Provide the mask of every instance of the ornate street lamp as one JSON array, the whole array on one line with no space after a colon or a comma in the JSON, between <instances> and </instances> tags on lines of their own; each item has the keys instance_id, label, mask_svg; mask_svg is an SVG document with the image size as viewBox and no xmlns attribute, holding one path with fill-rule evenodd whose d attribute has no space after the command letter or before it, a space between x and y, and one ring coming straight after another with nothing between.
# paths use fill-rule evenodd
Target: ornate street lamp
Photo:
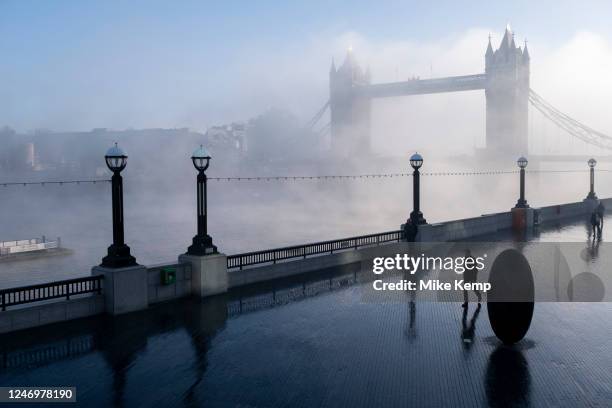
<instances>
[{"instance_id":1,"label":"ornate street lamp","mask_svg":"<svg viewBox=\"0 0 612 408\"><path fill-rule=\"evenodd\" d=\"M419 225L426 224L426 220L423 218L423 214L420 210L420 176L419 169L423 163L423 159L421 155L415 152L410 159L410 163L414 170L413 175L413 210L410 215L410 221L414 226Z\"/></svg>"},{"instance_id":2,"label":"ornate street lamp","mask_svg":"<svg viewBox=\"0 0 612 408\"><path fill-rule=\"evenodd\" d=\"M594 169L597 163L597 161L593 158L592 158L588 160L588 165L590 168L590 191L586 198L589 199L597 199L597 197L594 190Z\"/></svg>"},{"instance_id":3,"label":"ornate street lamp","mask_svg":"<svg viewBox=\"0 0 612 408\"><path fill-rule=\"evenodd\" d=\"M204 172L209 166L211 157L207 150L201 145L193 154L191 158L194 166L198 170L197 183L197 235L193 238L193 242L186 252L190 255L198 255L196 256L208 255L217 253L217 247L213 245L212 239L207 233L207 177Z\"/></svg>"},{"instance_id":4,"label":"ornate street lamp","mask_svg":"<svg viewBox=\"0 0 612 408\"><path fill-rule=\"evenodd\" d=\"M108 249L108 255L103 258L101 266L109 268L119 268L137 265L135 259L130 253L130 249L124 242L123 196L122 178L120 174L127 164L127 154L116 144L106 151L105 160L108 167L113 173L112 180L112 201L113 223L113 244Z\"/></svg>"},{"instance_id":5,"label":"ornate street lamp","mask_svg":"<svg viewBox=\"0 0 612 408\"><path fill-rule=\"evenodd\" d=\"M529 206L525 198L525 169L528 163L528 160L522 156L517 160L517 164L520 169L520 196L515 207L516 208L528 208Z\"/></svg>"}]
</instances>

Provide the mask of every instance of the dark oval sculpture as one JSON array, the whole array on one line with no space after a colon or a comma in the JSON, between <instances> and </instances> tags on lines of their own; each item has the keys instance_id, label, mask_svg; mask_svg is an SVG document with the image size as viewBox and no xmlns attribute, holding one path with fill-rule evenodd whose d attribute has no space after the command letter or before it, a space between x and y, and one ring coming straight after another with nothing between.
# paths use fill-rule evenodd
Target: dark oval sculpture
<instances>
[{"instance_id":1,"label":"dark oval sculpture","mask_svg":"<svg viewBox=\"0 0 612 408\"><path fill-rule=\"evenodd\" d=\"M519 341L526 335L531 323L534 307L534 282L532 273L529 263L521 253L513 249L508 249L499 254L492 265L489 278L491 288L487 295L487 306L489 321L496 336L505 344L513 344Z\"/></svg>"}]
</instances>

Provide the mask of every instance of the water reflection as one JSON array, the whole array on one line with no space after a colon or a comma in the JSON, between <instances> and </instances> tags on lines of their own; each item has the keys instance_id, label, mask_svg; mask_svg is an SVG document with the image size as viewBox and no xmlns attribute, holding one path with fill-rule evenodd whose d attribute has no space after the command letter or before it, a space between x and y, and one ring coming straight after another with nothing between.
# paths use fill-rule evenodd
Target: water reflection
<instances>
[{"instance_id":1,"label":"water reflection","mask_svg":"<svg viewBox=\"0 0 612 408\"><path fill-rule=\"evenodd\" d=\"M553 252L554 283L555 296L554 301L569 301L567 294L567 288L571 280L571 270L565 257L562 253L559 245L555 245Z\"/></svg>"},{"instance_id":2,"label":"water reflection","mask_svg":"<svg viewBox=\"0 0 612 408\"><path fill-rule=\"evenodd\" d=\"M585 234L587 238L587 242L591 241L592 239L596 241L596 237L594 233L593 228L591 224L590 219L584 219L584 226L586 234Z\"/></svg>"},{"instance_id":3,"label":"water reflection","mask_svg":"<svg viewBox=\"0 0 612 408\"><path fill-rule=\"evenodd\" d=\"M416 313L416 303L412 298L408 303L408 312L409 320L406 328L404 332L406 337L412 344L417 338Z\"/></svg>"},{"instance_id":4,"label":"water reflection","mask_svg":"<svg viewBox=\"0 0 612 408\"><path fill-rule=\"evenodd\" d=\"M206 300L197 302L204 307L196 307L192 309L192 313L188 313L186 317L187 323L186 327L190 337L192 346L195 352L195 359L193 363L195 375L195 380L189 387L184 396L185 405L189 407L197 407L201 405L197 402L196 390L204 378L208 365L207 354L211 346L211 340L218 331L224 328L228 315L228 301L227 296L217 296Z\"/></svg>"},{"instance_id":5,"label":"water reflection","mask_svg":"<svg viewBox=\"0 0 612 408\"><path fill-rule=\"evenodd\" d=\"M586 248L581 252L581 258L587 262L593 262L597 260L599 256L599 250L601 242L601 239L588 239Z\"/></svg>"},{"instance_id":6,"label":"water reflection","mask_svg":"<svg viewBox=\"0 0 612 408\"><path fill-rule=\"evenodd\" d=\"M130 373L139 357L147 352L150 339L166 333L186 332L190 338L193 355L193 368L195 379L185 394L185 402L194 406L200 405L195 401L194 390L202 380L207 368L206 356L210 348L210 341L225 325L228 315L227 299L224 295L203 300L191 299L158 306L146 311L113 318L103 317L83 320L51 326L52 330L44 327L11 335L3 335L0 342L1 379L3 384L11 383L11 373L22 372L26 374L30 369L81 357L93 353L102 356L111 373L112 405L116 407L130 406L134 402L127 398L126 390ZM88 367L100 374L104 371L103 367ZM95 396L82 396L84 400L97 401ZM185 356L190 354L190 350L181 350ZM62 382L62 378L56 378L52 380ZM168 381L175 382L177 378L173 378Z\"/></svg>"},{"instance_id":7,"label":"water reflection","mask_svg":"<svg viewBox=\"0 0 612 408\"><path fill-rule=\"evenodd\" d=\"M6 343L2 345L2 351L0 354L0 372L9 370L30 369L34 369L40 367L59 361L71 360L90 353L94 350L94 339L92 335L88 334L75 335L67 335L60 339L47 339L48 343L17 349L11 352L3 350L11 350L11 348L27 346L27 344L11 345L10 341L3 339Z\"/></svg>"},{"instance_id":8,"label":"water reflection","mask_svg":"<svg viewBox=\"0 0 612 408\"><path fill-rule=\"evenodd\" d=\"M513 346L499 345L490 355L485 375L485 389L488 403L490 407L511 407L518 406L523 407L530 406L531 380L529 365L521 350Z\"/></svg>"},{"instance_id":9,"label":"water reflection","mask_svg":"<svg viewBox=\"0 0 612 408\"><path fill-rule=\"evenodd\" d=\"M229 295L228 306L228 316L232 318L244 314L283 305L355 285L360 282L373 279L372 274L361 270L361 264L356 263L339 267L326 269L306 275L297 276L238 288L232 291Z\"/></svg>"},{"instance_id":10,"label":"water reflection","mask_svg":"<svg viewBox=\"0 0 612 408\"><path fill-rule=\"evenodd\" d=\"M127 375L136 358L147 348L147 342L149 338L162 332L173 332L183 327L190 337L195 357L194 364L196 378L186 394L184 399L194 401L193 390L201 381L207 366L206 355L210 345L210 340L216 332L223 329L227 316L227 300L223 295L202 301L192 300L188 302L181 302L171 307L158 307L153 314L145 312L106 320L105 331L99 332L100 336L97 345L103 354L113 373L112 387L113 391L113 405L117 407L126 406L124 397Z\"/></svg>"}]
</instances>

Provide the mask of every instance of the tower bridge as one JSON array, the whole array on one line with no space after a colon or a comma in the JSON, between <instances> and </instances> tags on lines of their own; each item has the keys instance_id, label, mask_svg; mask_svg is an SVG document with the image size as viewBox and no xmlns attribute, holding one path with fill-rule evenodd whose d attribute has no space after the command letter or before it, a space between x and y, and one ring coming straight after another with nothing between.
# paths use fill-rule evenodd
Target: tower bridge
<instances>
[{"instance_id":1,"label":"tower bridge","mask_svg":"<svg viewBox=\"0 0 612 408\"><path fill-rule=\"evenodd\" d=\"M527 153L527 144L530 58L526 43L523 47L516 46L511 28L507 27L499 47L494 51L490 37L485 56L485 72L480 74L430 79L416 79L400 82L371 84L369 71L364 72L357 63L350 49L343 63L337 70L333 62L329 73L332 146L333 151L342 156L351 155L355 149L370 148L370 138L371 100L379 98L478 90L485 90L486 102L486 148L491 151L515 156Z\"/></svg>"},{"instance_id":2,"label":"tower bridge","mask_svg":"<svg viewBox=\"0 0 612 408\"><path fill-rule=\"evenodd\" d=\"M484 90L486 101L486 133L485 150L495 157L504 156L515 157L529 154L529 107L533 107L532 111L572 139L601 150L597 157L609 157L612 152L612 137L583 124L557 109L530 88L530 55L526 43L521 47L516 45L513 32L508 25L498 48L494 50L490 36L484 57L485 61L484 73L428 79L414 79L398 82L372 84L369 69L364 71L356 61L353 51L349 50L343 63L337 69L333 60L329 74L329 99L306 126L313 129L329 108L331 121L319 129L318 134L331 132L331 149L337 156L347 157L371 148L371 103L373 99L440 93ZM538 155L542 162L559 159L558 155ZM538 133L538 141L547 143L547 135ZM556 134L551 141L552 145L558 146L559 140ZM579 157L563 154L564 160L573 160ZM573 155L579 153L572 150Z\"/></svg>"}]
</instances>

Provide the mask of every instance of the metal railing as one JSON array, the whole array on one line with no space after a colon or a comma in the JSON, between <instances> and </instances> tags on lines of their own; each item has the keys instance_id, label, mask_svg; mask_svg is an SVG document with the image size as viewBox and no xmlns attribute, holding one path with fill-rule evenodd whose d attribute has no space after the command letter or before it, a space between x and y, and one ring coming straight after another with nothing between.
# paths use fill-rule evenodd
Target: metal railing
<instances>
[{"instance_id":1,"label":"metal railing","mask_svg":"<svg viewBox=\"0 0 612 408\"><path fill-rule=\"evenodd\" d=\"M227 257L227 269L233 269L237 268L241 270L246 266L268 263L276 264L279 261L297 258L306 258L313 255L330 254L343 250L376 245L389 242L400 242L404 237L404 232L401 230L392 231L348 238L286 247L274 249L250 252L241 254L232 255Z\"/></svg>"},{"instance_id":2,"label":"metal railing","mask_svg":"<svg viewBox=\"0 0 612 408\"><path fill-rule=\"evenodd\" d=\"M102 285L103 275L94 276L34 285L0 290L0 306L2 311L5 311L7 307L59 298L65 298L69 300L71 296L92 293L102 293Z\"/></svg>"}]
</instances>

